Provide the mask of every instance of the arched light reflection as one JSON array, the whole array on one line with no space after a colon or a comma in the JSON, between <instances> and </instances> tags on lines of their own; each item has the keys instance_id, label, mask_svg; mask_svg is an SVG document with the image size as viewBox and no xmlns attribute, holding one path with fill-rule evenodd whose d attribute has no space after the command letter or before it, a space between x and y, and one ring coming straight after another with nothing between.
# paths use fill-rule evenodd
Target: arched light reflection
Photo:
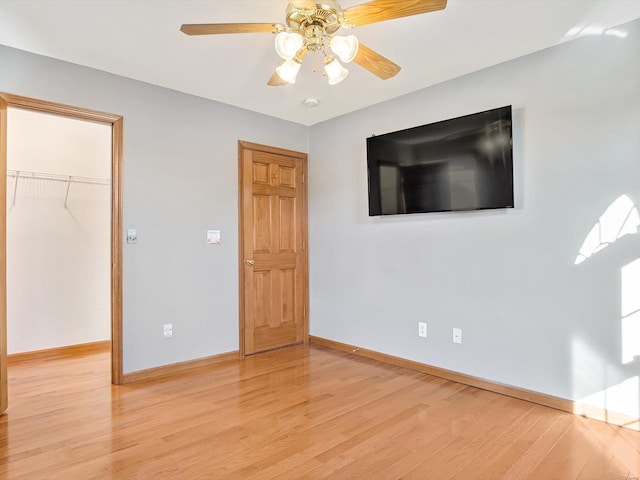
<instances>
[{"instance_id":1,"label":"arched light reflection","mask_svg":"<svg viewBox=\"0 0 640 480\"><path fill-rule=\"evenodd\" d=\"M640 225L640 216L632 200L626 195L622 195L611 204L593 227L585 239L580 249L575 261L576 265L581 263L589 257L602 250L624 236L630 234L636 234Z\"/></svg>"},{"instance_id":2,"label":"arched light reflection","mask_svg":"<svg viewBox=\"0 0 640 480\"><path fill-rule=\"evenodd\" d=\"M577 25L569 30L564 36L568 38L576 38L579 36L600 36L604 35L608 36L612 36L620 38L626 38L628 35L628 31L617 28L608 28L606 29L597 25Z\"/></svg>"}]
</instances>

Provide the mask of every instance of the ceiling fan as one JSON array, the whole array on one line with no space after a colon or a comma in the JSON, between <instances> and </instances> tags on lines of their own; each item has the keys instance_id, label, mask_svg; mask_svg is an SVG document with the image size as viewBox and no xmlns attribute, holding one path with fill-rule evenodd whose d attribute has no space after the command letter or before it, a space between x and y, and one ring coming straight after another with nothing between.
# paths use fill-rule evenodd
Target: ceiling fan
<instances>
[{"instance_id":1,"label":"ceiling fan","mask_svg":"<svg viewBox=\"0 0 640 480\"><path fill-rule=\"evenodd\" d=\"M446 7L447 0L375 0L345 9L335 0L290 0L286 10L285 25L278 23L231 23L209 24L182 24L181 31L188 35L199 35L245 33L274 33L276 50L282 60L267 83L271 86L279 86L294 83L303 60L308 52L321 52L323 56L324 72L330 85L337 84L347 76L348 70L339 62L348 63L352 61L384 80L394 77L402 67L362 44L352 35L344 36L335 34L341 27L350 28L388 20L441 10ZM327 52L327 47L331 50L332 54Z\"/></svg>"}]
</instances>

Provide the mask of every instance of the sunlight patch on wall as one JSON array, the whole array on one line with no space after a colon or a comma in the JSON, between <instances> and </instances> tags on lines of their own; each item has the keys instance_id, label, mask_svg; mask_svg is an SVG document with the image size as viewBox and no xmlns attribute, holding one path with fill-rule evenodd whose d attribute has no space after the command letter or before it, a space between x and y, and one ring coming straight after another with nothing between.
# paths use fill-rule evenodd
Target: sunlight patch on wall
<instances>
[{"instance_id":1,"label":"sunlight patch on wall","mask_svg":"<svg viewBox=\"0 0 640 480\"><path fill-rule=\"evenodd\" d=\"M622 363L626 364L632 362L636 357L640 357L640 258L621 268L621 318L622 356Z\"/></svg>"},{"instance_id":2,"label":"sunlight patch on wall","mask_svg":"<svg viewBox=\"0 0 640 480\"><path fill-rule=\"evenodd\" d=\"M575 262L576 266L588 258L626 235L632 234L636 234L640 225L640 216L636 207L631 199L626 195L622 195L611 204L593 227L585 239L576 258Z\"/></svg>"},{"instance_id":3,"label":"sunlight patch on wall","mask_svg":"<svg viewBox=\"0 0 640 480\"><path fill-rule=\"evenodd\" d=\"M640 417L640 380L638 376L634 376L622 382L590 395L580 400L582 404L613 412L620 413L635 418Z\"/></svg>"},{"instance_id":4,"label":"sunlight patch on wall","mask_svg":"<svg viewBox=\"0 0 640 480\"><path fill-rule=\"evenodd\" d=\"M571 340L571 368L572 376L571 380L573 388L573 399L580 398L591 392L598 391L602 389L606 382L606 376L605 363L598 353L593 350L584 339L575 336Z\"/></svg>"}]
</instances>

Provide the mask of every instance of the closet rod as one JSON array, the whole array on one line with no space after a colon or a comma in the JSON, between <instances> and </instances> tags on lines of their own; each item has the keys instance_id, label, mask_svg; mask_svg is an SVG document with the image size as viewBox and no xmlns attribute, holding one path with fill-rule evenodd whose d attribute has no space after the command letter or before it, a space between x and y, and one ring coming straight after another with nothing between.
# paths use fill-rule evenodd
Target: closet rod
<instances>
[{"instance_id":1,"label":"closet rod","mask_svg":"<svg viewBox=\"0 0 640 480\"><path fill-rule=\"evenodd\" d=\"M86 177L64 175L43 173L19 170L7 170L7 177L13 177L23 179L35 179L56 181L66 183L78 183L100 185L110 185L111 183L109 179L105 179Z\"/></svg>"}]
</instances>

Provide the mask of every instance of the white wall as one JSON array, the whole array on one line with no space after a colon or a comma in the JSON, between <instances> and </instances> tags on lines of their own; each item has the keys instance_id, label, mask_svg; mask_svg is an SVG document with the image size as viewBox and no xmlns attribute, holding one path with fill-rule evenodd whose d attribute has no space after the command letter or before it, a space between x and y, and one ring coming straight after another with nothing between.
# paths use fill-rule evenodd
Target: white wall
<instances>
[{"instance_id":1,"label":"white wall","mask_svg":"<svg viewBox=\"0 0 640 480\"><path fill-rule=\"evenodd\" d=\"M12 93L114 113L124 116L123 203L123 227L138 229L138 244L123 246L123 356L125 373L238 350L238 287L237 140L243 140L306 152L308 147L308 128L219 103L6 47L0 47L0 91ZM221 229L221 245L206 245L206 229ZM164 323L173 323L173 338L163 338Z\"/></svg>"},{"instance_id":2,"label":"white wall","mask_svg":"<svg viewBox=\"0 0 640 480\"><path fill-rule=\"evenodd\" d=\"M612 202L624 193L640 204L640 21L619 27L629 32L627 37L588 37L518 59L311 127L310 148L310 334L352 344L495 381L566 398L591 401L635 416L638 412L640 362L621 363L621 268L640 257L640 235L628 235L578 265L573 264L587 234ZM514 109L515 209L464 213L423 214L377 218L368 217L365 137L371 136L511 104ZM452 327L463 328L463 345L452 344ZM428 322L428 339L417 337L417 321ZM635 300L640 299L640 281L626 286ZM640 342L640 334L626 343Z\"/></svg>"},{"instance_id":3,"label":"white wall","mask_svg":"<svg viewBox=\"0 0 640 480\"><path fill-rule=\"evenodd\" d=\"M54 180L18 179L7 177L7 346L9 354L110 339L110 189L109 185L70 184L66 207L67 185ZM109 179L111 163L111 126L11 108L8 113L7 169L13 170Z\"/></svg>"}]
</instances>

